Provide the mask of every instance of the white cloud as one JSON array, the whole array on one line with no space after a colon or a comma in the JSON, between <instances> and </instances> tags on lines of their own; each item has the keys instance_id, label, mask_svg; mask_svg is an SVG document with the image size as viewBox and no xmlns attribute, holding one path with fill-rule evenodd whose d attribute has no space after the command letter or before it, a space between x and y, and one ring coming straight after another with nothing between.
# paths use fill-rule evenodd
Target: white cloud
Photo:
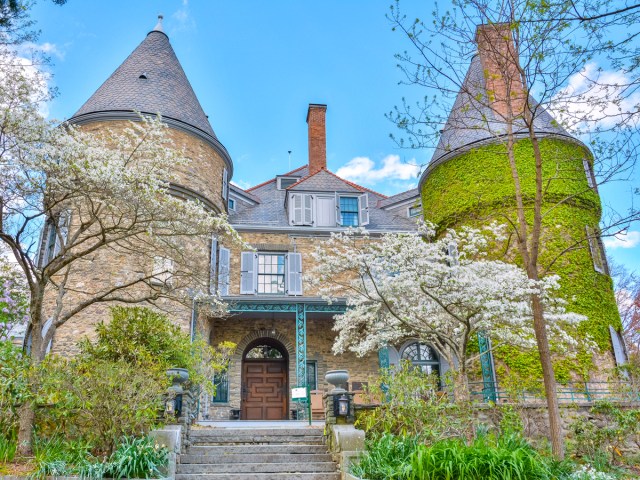
<instances>
[{"instance_id":1,"label":"white cloud","mask_svg":"<svg viewBox=\"0 0 640 480\"><path fill-rule=\"evenodd\" d=\"M40 44L32 42L25 42L19 46L18 51L19 55L23 57L30 56L32 57L38 53L42 53L48 56L54 56L63 61L66 53L62 50L55 44L47 42Z\"/></svg>"},{"instance_id":2,"label":"white cloud","mask_svg":"<svg viewBox=\"0 0 640 480\"><path fill-rule=\"evenodd\" d=\"M611 237L604 238L603 241L605 245L608 249L614 249L621 248L628 249L636 247L640 244L640 232L636 231L631 231L624 233L619 233Z\"/></svg>"},{"instance_id":3,"label":"white cloud","mask_svg":"<svg viewBox=\"0 0 640 480\"><path fill-rule=\"evenodd\" d=\"M398 155L388 155L382 161L382 165L376 169L376 163L368 157L355 157L337 170L336 174L341 177L359 183L373 185L383 182L402 180L403 181L416 179L420 171L420 167L415 164L415 158L408 162L403 162Z\"/></svg>"},{"instance_id":4,"label":"white cloud","mask_svg":"<svg viewBox=\"0 0 640 480\"><path fill-rule=\"evenodd\" d=\"M182 0L182 6L176 11L172 14L172 18L176 21L176 26L174 30L178 31L189 30L195 29L196 25L195 20L191 14L188 0Z\"/></svg>"},{"instance_id":5,"label":"white cloud","mask_svg":"<svg viewBox=\"0 0 640 480\"><path fill-rule=\"evenodd\" d=\"M248 182L243 180L239 180L235 181L235 180L230 182L231 184L236 186L244 190L248 189L252 185Z\"/></svg>"},{"instance_id":6,"label":"white cloud","mask_svg":"<svg viewBox=\"0 0 640 480\"><path fill-rule=\"evenodd\" d=\"M613 126L625 119L632 113L637 112L637 106L640 102L640 92L634 90L630 95L628 87L632 82L631 78L622 71L601 70L596 62L587 63L584 69L570 77L567 87L558 93L549 106L553 116L565 126L579 128L589 124L598 126L605 129Z\"/></svg>"}]
</instances>

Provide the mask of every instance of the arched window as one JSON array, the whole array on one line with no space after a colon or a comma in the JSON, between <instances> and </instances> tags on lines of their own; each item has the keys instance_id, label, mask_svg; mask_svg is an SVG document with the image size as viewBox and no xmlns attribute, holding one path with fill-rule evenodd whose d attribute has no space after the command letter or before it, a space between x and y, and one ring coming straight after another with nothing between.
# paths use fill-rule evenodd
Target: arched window
<instances>
[{"instance_id":1,"label":"arched window","mask_svg":"<svg viewBox=\"0 0 640 480\"><path fill-rule=\"evenodd\" d=\"M257 345L252 348L246 353L245 358L250 359L283 359L285 358L281 350L274 346L270 345Z\"/></svg>"},{"instance_id":2,"label":"arched window","mask_svg":"<svg viewBox=\"0 0 640 480\"><path fill-rule=\"evenodd\" d=\"M402 352L401 359L409 361L423 372L426 374L440 374L440 361L434 349L426 344L418 342L413 342L405 347Z\"/></svg>"}]
</instances>

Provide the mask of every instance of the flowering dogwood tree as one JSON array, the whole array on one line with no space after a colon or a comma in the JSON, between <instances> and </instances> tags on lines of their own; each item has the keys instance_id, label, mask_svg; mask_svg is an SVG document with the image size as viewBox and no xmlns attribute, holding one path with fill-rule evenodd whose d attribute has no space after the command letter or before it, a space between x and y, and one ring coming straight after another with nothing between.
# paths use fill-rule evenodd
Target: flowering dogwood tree
<instances>
[{"instance_id":1,"label":"flowering dogwood tree","mask_svg":"<svg viewBox=\"0 0 640 480\"><path fill-rule=\"evenodd\" d=\"M207 292L210 273L208 262L194 250L205 251L213 233L231 244L239 239L224 215L215 213L198 201L174 197L170 192L170 182L179 182L177 171L187 171L189 161L171 142L166 134L167 128L160 118L141 117L126 128L93 131L44 121L38 110L41 101L47 100L46 81L37 70L24 64L9 49L0 50L0 156L0 241L8 247L23 273L30 294L28 332L31 343L31 359L35 364L41 362L57 329L74 316L99 303L153 304L161 308L176 300L190 304L199 292ZM92 271L94 260L106 257L135 263L135 267L103 281L83 281ZM28 449L34 410L26 404L21 419L19 442ZM43 230L47 237L41 240Z\"/></svg>"},{"instance_id":2,"label":"flowering dogwood tree","mask_svg":"<svg viewBox=\"0 0 640 480\"><path fill-rule=\"evenodd\" d=\"M435 238L434 227L422 223L416 233L388 233L379 238L371 238L365 229L357 229L335 234L314 252L318 265L308 276L328 299L345 298L349 307L344 314L337 316L334 328L338 333L333 349L336 354L349 350L361 355L377 350L392 342L409 337L415 337L433 346L448 363L453 374L455 400L468 400L467 369L470 361L469 344L477 332L487 332L497 343L505 343L535 350L536 340L533 328L530 295L535 292L543 298L550 336L567 349L576 343L568 331L585 317L566 312L562 301L552 296L559 287L557 276L550 276L538 281L529 279L525 271L516 265L488 258L487 253L503 236L503 228L495 225L482 229L466 228L456 231L450 230L440 238Z\"/></svg>"}]
</instances>

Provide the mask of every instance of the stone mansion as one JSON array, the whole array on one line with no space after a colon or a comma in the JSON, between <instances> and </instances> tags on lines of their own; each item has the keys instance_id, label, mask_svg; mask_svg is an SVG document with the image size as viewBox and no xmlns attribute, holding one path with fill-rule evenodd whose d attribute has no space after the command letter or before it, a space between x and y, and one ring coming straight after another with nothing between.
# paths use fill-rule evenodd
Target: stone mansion
<instances>
[{"instance_id":1,"label":"stone mansion","mask_svg":"<svg viewBox=\"0 0 640 480\"><path fill-rule=\"evenodd\" d=\"M329 369L349 369L351 390L359 390L383 367L407 359L426 371L443 374L449 368L432 347L409 338L378 353L360 358L351 353L335 356L331 350L335 334L332 330L333 316L344 311L345 303L326 303L302 277L312 265L311 251L333 232L355 226L365 226L374 236L389 232L412 231L423 214L449 227L462 223L468 212L447 211L440 207L449 197L474 188L457 190L442 186L443 170L459 162L470 162L475 152L491 146L491 140L478 137L480 131L460 122L461 103L471 101L460 94L429 168L421 175L420 187L388 197L344 179L327 170L325 128L327 105L309 104L306 120L308 127L308 162L290 171L276 172L262 183L244 190L232 184L233 162L222 141L218 139L185 74L160 23L68 121L92 130L136 120L138 112L155 115L160 112L175 144L186 151L193 163L180 184L170 186L176 195L198 199L215 211L228 213L230 222L253 251L239 251L214 240L205 256L211 267L218 291L229 308L230 316L195 320L198 313L181 306L172 318L188 331L198 323L213 346L225 340L238 344L227 373L215 379L218 387L215 397L204 400L200 415L207 418L228 418L233 411L244 419L290 419L295 406L290 396L291 387L307 385L313 390L325 389L324 375ZM53 351L66 352L81 336L90 335L94 324L107 318L106 307L97 307L60 326L53 341ZM608 305L614 298L599 241L583 251L580 265L588 264L590 271L583 275ZM610 335L598 361L609 365L623 361L623 348L617 329L620 321L606 312L596 312ZM543 139L568 145L580 144L550 120L539 128ZM482 83L482 70L487 68L481 46L469 69L468 79ZM488 370L482 374L488 384L494 385L496 371L490 349L483 352ZM91 276L112 271L115 259L100 257ZM578 179L586 185L592 178L588 160ZM491 189L490 183L481 180L479 186ZM449 185L454 186L460 178L454 178ZM592 290L578 294L588 296Z\"/></svg>"}]
</instances>

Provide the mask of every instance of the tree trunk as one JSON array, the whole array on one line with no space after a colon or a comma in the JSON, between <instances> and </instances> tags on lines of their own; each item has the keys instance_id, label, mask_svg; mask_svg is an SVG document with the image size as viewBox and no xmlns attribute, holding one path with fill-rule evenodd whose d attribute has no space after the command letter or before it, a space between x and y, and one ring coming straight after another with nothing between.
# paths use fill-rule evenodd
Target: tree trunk
<instances>
[{"instance_id":1,"label":"tree trunk","mask_svg":"<svg viewBox=\"0 0 640 480\"><path fill-rule=\"evenodd\" d=\"M33 452L32 447L32 434L35 417L35 411L33 401L27 400L22 405L19 410L19 427L17 441L18 448L17 449L17 453L21 456L31 456Z\"/></svg>"},{"instance_id":2,"label":"tree trunk","mask_svg":"<svg viewBox=\"0 0 640 480\"><path fill-rule=\"evenodd\" d=\"M549 346L546 329L546 325L541 301L539 296L535 294L531 296L534 327L542 369L548 412L550 434L550 438L552 443L552 451L555 457L560 460L564 459L565 454L564 449L564 442L557 394L555 376Z\"/></svg>"},{"instance_id":3,"label":"tree trunk","mask_svg":"<svg viewBox=\"0 0 640 480\"><path fill-rule=\"evenodd\" d=\"M32 455L33 431L35 416L35 407L34 400L37 396L38 383L35 377L29 378L30 390L30 398L27 398L19 410L18 451L19 455L24 456L28 456ZM31 337L30 366L31 370L28 375L37 375L37 368L45 357L45 349L42 339L42 307L41 296L33 295L30 307L32 329L30 332Z\"/></svg>"},{"instance_id":4,"label":"tree trunk","mask_svg":"<svg viewBox=\"0 0 640 480\"><path fill-rule=\"evenodd\" d=\"M467 374L466 376L466 372L458 371L452 371L453 385L453 389L454 401L457 403L466 403L470 401L470 395Z\"/></svg>"}]
</instances>

